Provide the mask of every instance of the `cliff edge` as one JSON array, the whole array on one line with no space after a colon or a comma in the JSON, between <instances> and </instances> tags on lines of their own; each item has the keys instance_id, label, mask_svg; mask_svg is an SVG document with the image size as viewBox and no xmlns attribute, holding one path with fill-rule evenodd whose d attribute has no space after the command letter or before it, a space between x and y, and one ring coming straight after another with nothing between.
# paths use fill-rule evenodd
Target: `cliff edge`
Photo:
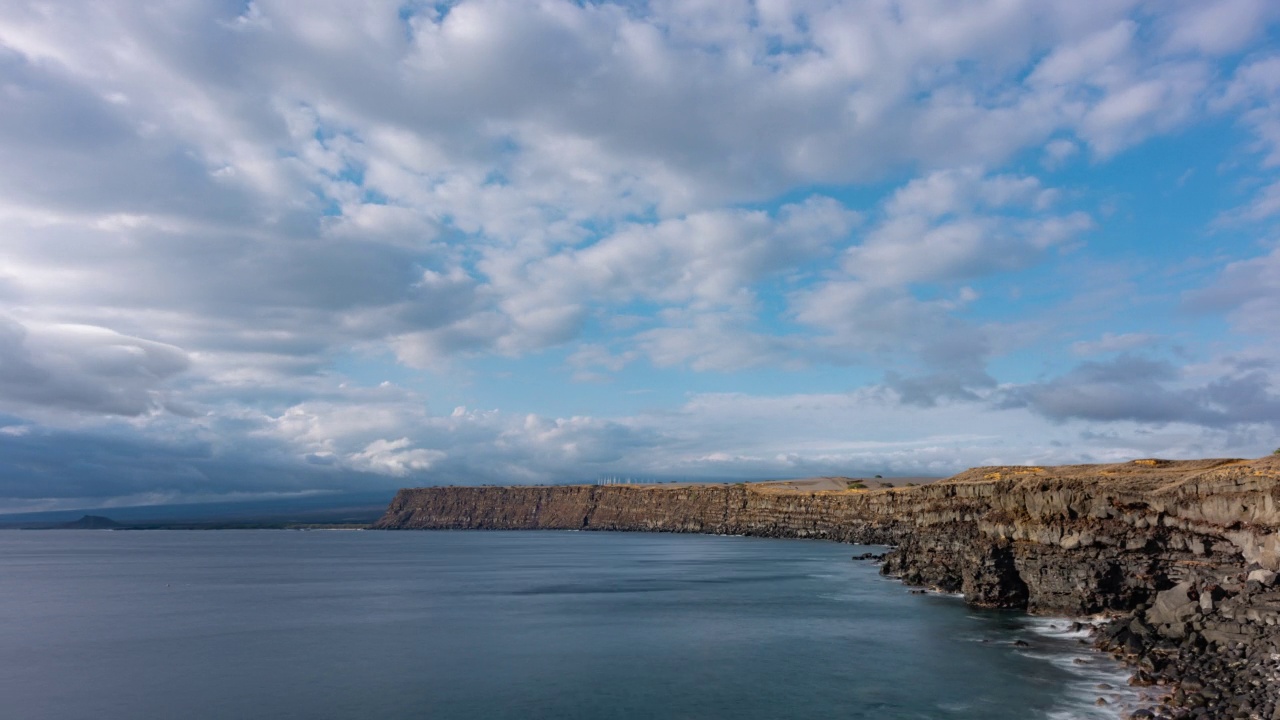
<instances>
[{"instance_id":1,"label":"cliff edge","mask_svg":"<svg viewBox=\"0 0 1280 720\"><path fill-rule=\"evenodd\" d=\"M659 485L479 487L442 487L401 490L375 528L557 529L660 531L817 538L895 546L881 569L910 583L961 593L973 604L1079 616L1105 613L1118 618L1100 635L1099 644L1137 665L1136 681L1169 687L1169 717L1280 717L1280 489L1280 455L1253 460L1224 459L1185 461L1147 459L1118 464L1047 467L981 467L929 485L909 488L808 492L748 484L668 487Z\"/></svg>"}]
</instances>

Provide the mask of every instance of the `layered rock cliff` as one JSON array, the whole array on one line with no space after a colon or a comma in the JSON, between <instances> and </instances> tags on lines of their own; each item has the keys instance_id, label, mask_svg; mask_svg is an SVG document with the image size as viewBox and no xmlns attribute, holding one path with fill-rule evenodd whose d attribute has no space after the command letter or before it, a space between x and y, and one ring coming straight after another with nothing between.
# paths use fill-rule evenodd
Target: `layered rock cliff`
<instances>
[{"instance_id":1,"label":"layered rock cliff","mask_svg":"<svg viewBox=\"0 0 1280 720\"><path fill-rule=\"evenodd\" d=\"M1274 572L1280 569L1280 456L1255 460L1139 461L1110 465L978 468L927 486L869 491L799 492L747 484L685 487L641 486L459 487L401 490L376 528L428 528L637 530L818 538L895 546L882 570L909 583L963 593L970 603L1047 613L1124 615L1104 635L1103 644L1139 664L1139 682L1168 683L1187 714L1199 710L1203 717L1279 716L1276 679L1280 679L1280 593ZM1187 673L1207 666L1205 658L1240 652L1239 666L1188 692L1178 685Z\"/></svg>"},{"instance_id":2,"label":"layered rock cliff","mask_svg":"<svg viewBox=\"0 0 1280 720\"><path fill-rule=\"evenodd\" d=\"M874 491L796 492L747 484L671 487L656 485L483 487L444 487L401 490L375 528L562 529L662 531L815 538L896 545L885 570L910 582L963 593L973 603L1080 615L1135 606L1156 592L1214 566L1280 568L1280 457L1256 460L1138 461L1122 464L1043 468L981 467L931 485Z\"/></svg>"}]
</instances>

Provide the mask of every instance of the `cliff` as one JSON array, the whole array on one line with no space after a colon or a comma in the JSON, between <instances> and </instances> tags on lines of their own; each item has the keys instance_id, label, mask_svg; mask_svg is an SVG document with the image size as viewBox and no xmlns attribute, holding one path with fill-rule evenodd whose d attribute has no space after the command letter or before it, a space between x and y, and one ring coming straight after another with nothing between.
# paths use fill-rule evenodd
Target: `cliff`
<instances>
[{"instance_id":1,"label":"cliff","mask_svg":"<svg viewBox=\"0 0 1280 720\"><path fill-rule=\"evenodd\" d=\"M814 538L896 545L885 568L911 582L964 593L973 603L1079 615L1131 607L1154 592L1213 566L1280 568L1280 456L1256 460L1138 461L1123 464L1055 467L984 467L926 486L865 491L797 492L748 484L669 487L658 485L480 487L444 487L401 490L375 527L387 529L572 529L683 532Z\"/></svg>"},{"instance_id":2,"label":"cliff","mask_svg":"<svg viewBox=\"0 0 1280 720\"><path fill-rule=\"evenodd\" d=\"M1140 461L1109 465L977 468L927 486L864 491L803 492L748 484L680 487L644 486L458 487L401 490L375 527L389 529L428 528L628 530L819 538L894 546L882 570L909 583L963 593L970 603L1045 613L1123 615L1103 635L1101 643L1139 665L1138 682L1169 683L1172 702L1220 718L1247 705L1244 717L1280 718L1280 588L1275 588L1280 550L1280 456L1252 460ZM1188 674L1212 671L1211 658L1238 653L1237 666L1208 682L1196 675L1190 694L1179 683Z\"/></svg>"}]
</instances>

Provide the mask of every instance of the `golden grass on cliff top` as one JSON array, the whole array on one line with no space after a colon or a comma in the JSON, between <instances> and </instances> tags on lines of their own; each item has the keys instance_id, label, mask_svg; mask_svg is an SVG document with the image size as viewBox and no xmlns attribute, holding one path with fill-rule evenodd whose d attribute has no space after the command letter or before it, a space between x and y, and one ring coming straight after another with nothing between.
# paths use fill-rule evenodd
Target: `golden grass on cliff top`
<instances>
[{"instance_id":1,"label":"golden grass on cliff top","mask_svg":"<svg viewBox=\"0 0 1280 720\"><path fill-rule=\"evenodd\" d=\"M1251 460L1234 458L1190 460L1139 459L1123 463L1072 465L1048 467L1016 466L1002 466L973 468L941 482L949 484L994 482L1002 480L1080 482L1111 486L1133 491L1161 491L1192 483L1215 483L1261 477L1280 480L1280 456L1273 455Z\"/></svg>"}]
</instances>

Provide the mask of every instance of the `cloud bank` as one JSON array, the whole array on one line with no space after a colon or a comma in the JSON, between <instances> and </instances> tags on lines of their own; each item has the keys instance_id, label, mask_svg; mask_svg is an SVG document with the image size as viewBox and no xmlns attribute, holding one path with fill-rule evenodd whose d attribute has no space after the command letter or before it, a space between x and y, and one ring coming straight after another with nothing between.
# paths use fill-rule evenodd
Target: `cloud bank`
<instances>
[{"instance_id":1,"label":"cloud bank","mask_svg":"<svg viewBox=\"0 0 1280 720\"><path fill-rule=\"evenodd\" d=\"M1275 221L1280 215L1280 60L1273 50L1280 13L1265 0L1160 3L811 1L596 3L471 0L449 4L226 2L97 3L75 9L19 0L0 8L0 436L7 507L458 482L547 482L621 473L711 477L883 472L945 474L975 463L1106 460L1133 454L1257 454L1272 449L1280 422L1273 363L1280 313Z\"/></svg>"}]
</instances>

